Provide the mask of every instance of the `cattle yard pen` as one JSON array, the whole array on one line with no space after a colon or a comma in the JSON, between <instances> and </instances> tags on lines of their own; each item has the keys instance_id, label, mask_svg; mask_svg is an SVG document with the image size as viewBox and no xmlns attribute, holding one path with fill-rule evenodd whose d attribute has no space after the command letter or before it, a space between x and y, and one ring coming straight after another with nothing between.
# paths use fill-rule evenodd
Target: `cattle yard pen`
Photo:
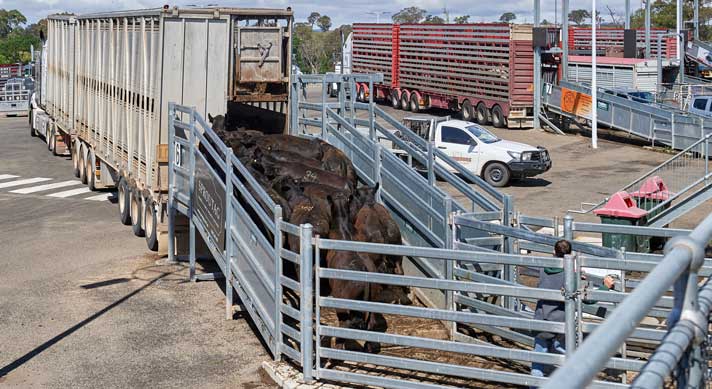
<instances>
[{"instance_id":1,"label":"cattle yard pen","mask_svg":"<svg viewBox=\"0 0 712 389\"><path fill-rule=\"evenodd\" d=\"M217 276L196 273L197 248L201 239L210 250L226 280L226 315L233 317L232 289L236 291L275 360L287 359L301 370L305 381L322 380L387 387L434 388L453 386L549 385L553 387L626 387L632 381L635 387L660 387L656 374L666 379L677 366L676 378L699 388L707 360L702 360L707 334L706 318L710 309L710 289L706 284L698 291L698 278L712 275L712 260L704 258L704 246L712 237L712 217L708 217L694 231L581 223L567 217L563 221L563 236L557 236L560 220L527 216L515 212L509 199L465 171L461 172L471 183L448 172L441 164L462 168L370 103L358 103L344 93L354 88L342 88L338 102L326 102L328 83L378 82L377 76L347 75L294 76L290 134L320 137L342 149L352 160L361 180L369 185L380 183L379 197L400 224L406 246L325 239L313 235L311 225L293 225L282 220L282 212L194 109L172 104L169 108L169 193L170 243L174 242L177 216L186 217L190 240L188 257L176 256L175 246L170 246L170 260L189 260L192 280ZM409 306L342 299L319 295L323 279L347 280L413 287L426 306ZM319 266L323 249L404 256L410 265L404 276L332 269ZM447 340L391 325L387 332L337 327L330 318L334 309L349 309L383 315L393 324L395 317L411 317L446 327ZM579 234L622 233L670 238L665 255L625 252L573 240ZM563 267L566 279L564 291L533 288L525 279L543 267ZM533 335L540 330L560 334L566 339L567 355L532 352ZM566 321L561 323L533 320L533 304L539 299L559 301L566 305ZM616 291L600 291L578 279L581 272L590 272L589 283L600 280L591 269L624 274ZM332 347L331 338L383 343L380 355ZM529 375L530 362L564 366L549 380ZM576 254L562 258L551 257L552 244L563 237L572 241ZM303 101L298 90L306 84L322 84L322 102ZM470 203L457 202L434 185L438 175ZM282 243L290 235L300 237L300 253L283 248ZM406 151L409 158L400 160L385 147L391 143ZM673 312L682 314L670 333L663 320ZM424 175L409 166L415 160L428 169ZM554 236L532 231L540 227L554 228ZM285 270L298 264L299 275ZM593 358L595 363L581 362L581 358Z\"/></svg>"}]
</instances>

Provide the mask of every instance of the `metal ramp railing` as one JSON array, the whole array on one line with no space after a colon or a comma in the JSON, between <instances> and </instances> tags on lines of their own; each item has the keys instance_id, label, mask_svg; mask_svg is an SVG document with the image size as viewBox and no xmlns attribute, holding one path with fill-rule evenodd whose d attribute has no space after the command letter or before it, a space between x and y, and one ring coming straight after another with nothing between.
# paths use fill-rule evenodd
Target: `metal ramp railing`
<instances>
[{"instance_id":1,"label":"metal ramp railing","mask_svg":"<svg viewBox=\"0 0 712 389\"><path fill-rule=\"evenodd\" d=\"M649 210L648 225L658 227L665 226L712 197L712 174L710 170L710 141L712 137L712 132L666 161L615 192L625 191L631 193L641 190L642 184L651 179L659 178L665 186L658 194L650 193L639 197L639 207ZM612 194L597 203L581 203L581 209L568 211L575 213L589 213L603 206Z\"/></svg>"},{"instance_id":2,"label":"metal ramp railing","mask_svg":"<svg viewBox=\"0 0 712 389\"><path fill-rule=\"evenodd\" d=\"M712 131L712 118L707 118L682 111L669 106L640 103L599 91L598 96L598 123L613 129L624 131L651 142L666 145L676 150L684 150ZM585 100L590 98L590 87L563 81L558 85L546 84L542 98L542 106L548 111L565 117L575 121L581 119L590 120L590 103L586 105Z\"/></svg>"}]
</instances>

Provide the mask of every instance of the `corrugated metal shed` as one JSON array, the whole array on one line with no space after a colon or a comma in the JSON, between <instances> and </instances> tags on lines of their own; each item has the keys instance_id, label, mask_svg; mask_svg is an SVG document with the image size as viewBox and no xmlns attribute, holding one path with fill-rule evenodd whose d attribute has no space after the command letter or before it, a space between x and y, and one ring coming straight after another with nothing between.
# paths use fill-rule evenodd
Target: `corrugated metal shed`
<instances>
[{"instance_id":1,"label":"corrugated metal shed","mask_svg":"<svg viewBox=\"0 0 712 389\"><path fill-rule=\"evenodd\" d=\"M597 59L597 82L599 87L611 89L616 88L630 88L644 91L655 92L656 90L658 68L657 61L653 60L622 58L601 57ZM591 64L591 57L585 56L569 56L568 78L570 82L584 83L590 85L592 77ZM669 60L663 60L663 66L669 66Z\"/></svg>"}]
</instances>

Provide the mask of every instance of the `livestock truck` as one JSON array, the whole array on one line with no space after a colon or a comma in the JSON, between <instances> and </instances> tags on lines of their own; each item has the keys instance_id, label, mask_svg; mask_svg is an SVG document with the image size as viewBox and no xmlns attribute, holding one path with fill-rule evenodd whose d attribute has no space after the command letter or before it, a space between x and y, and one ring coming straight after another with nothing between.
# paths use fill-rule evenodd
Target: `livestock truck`
<instances>
[{"instance_id":1,"label":"livestock truck","mask_svg":"<svg viewBox=\"0 0 712 389\"><path fill-rule=\"evenodd\" d=\"M375 91L370 91L368 84L358 84L356 92L359 99L364 100L372 93L376 100L388 100L394 108L416 112L431 108L449 109L460 113L465 121L476 121L480 124L492 124L497 127L525 127L533 125L533 91L534 69L533 31L532 25L514 25L497 23L425 25L421 24L375 24L357 23L353 25L352 46L352 72L357 73L383 73L385 82L374 86ZM551 83L557 72L556 66L544 65L543 78ZM554 45L558 44L558 35L554 28L547 35L547 40Z\"/></svg>"},{"instance_id":2,"label":"livestock truck","mask_svg":"<svg viewBox=\"0 0 712 389\"><path fill-rule=\"evenodd\" d=\"M168 149L168 102L194 107L203 118L233 110L263 126L265 131L282 133L287 124L292 19L292 9L208 8L163 6L163 8L84 15L53 15L48 17L48 36L43 48L40 80L42 84L33 98L30 110L31 135L43 135L54 154L72 155L74 174L92 189L116 187L120 221L131 226L136 236L145 236L149 249L158 250L167 230L168 156L175 151Z\"/></svg>"}]
</instances>

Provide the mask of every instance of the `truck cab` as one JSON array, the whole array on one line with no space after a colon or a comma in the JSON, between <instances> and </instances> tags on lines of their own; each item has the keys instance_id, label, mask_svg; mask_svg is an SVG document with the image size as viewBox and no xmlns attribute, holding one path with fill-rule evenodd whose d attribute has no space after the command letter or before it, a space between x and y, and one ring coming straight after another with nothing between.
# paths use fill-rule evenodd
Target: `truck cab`
<instances>
[{"instance_id":1,"label":"truck cab","mask_svg":"<svg viewBox=\"0 0 712 389\"><path fill-rule=\"evenodd\" d=\"M695 114L708 117L712 117L712 96L695 96L691 99L691 103L689 106L689 112Z\"/></svg>"},{"instance_id":2,"label":"truck cab","mask_svg":"<svg viewBox=\"0 0 712 389\"><path fill-rule=\"evenodd\" d=\"M480 176L493 186L498 187L506 186L512 178L521 178L535 176L549 170L552 164L548 151L542 147L536 147L521 143L501 139L480 125L471 122L459 120L452 120L448 117L443 119L437 119L426 117L408 117L403 120L403 124L421 137L433 143L436 148L475 174ZM435 160L452 172L456 172L454 168L440 159Z\"/></svg>"}]
</instances>

